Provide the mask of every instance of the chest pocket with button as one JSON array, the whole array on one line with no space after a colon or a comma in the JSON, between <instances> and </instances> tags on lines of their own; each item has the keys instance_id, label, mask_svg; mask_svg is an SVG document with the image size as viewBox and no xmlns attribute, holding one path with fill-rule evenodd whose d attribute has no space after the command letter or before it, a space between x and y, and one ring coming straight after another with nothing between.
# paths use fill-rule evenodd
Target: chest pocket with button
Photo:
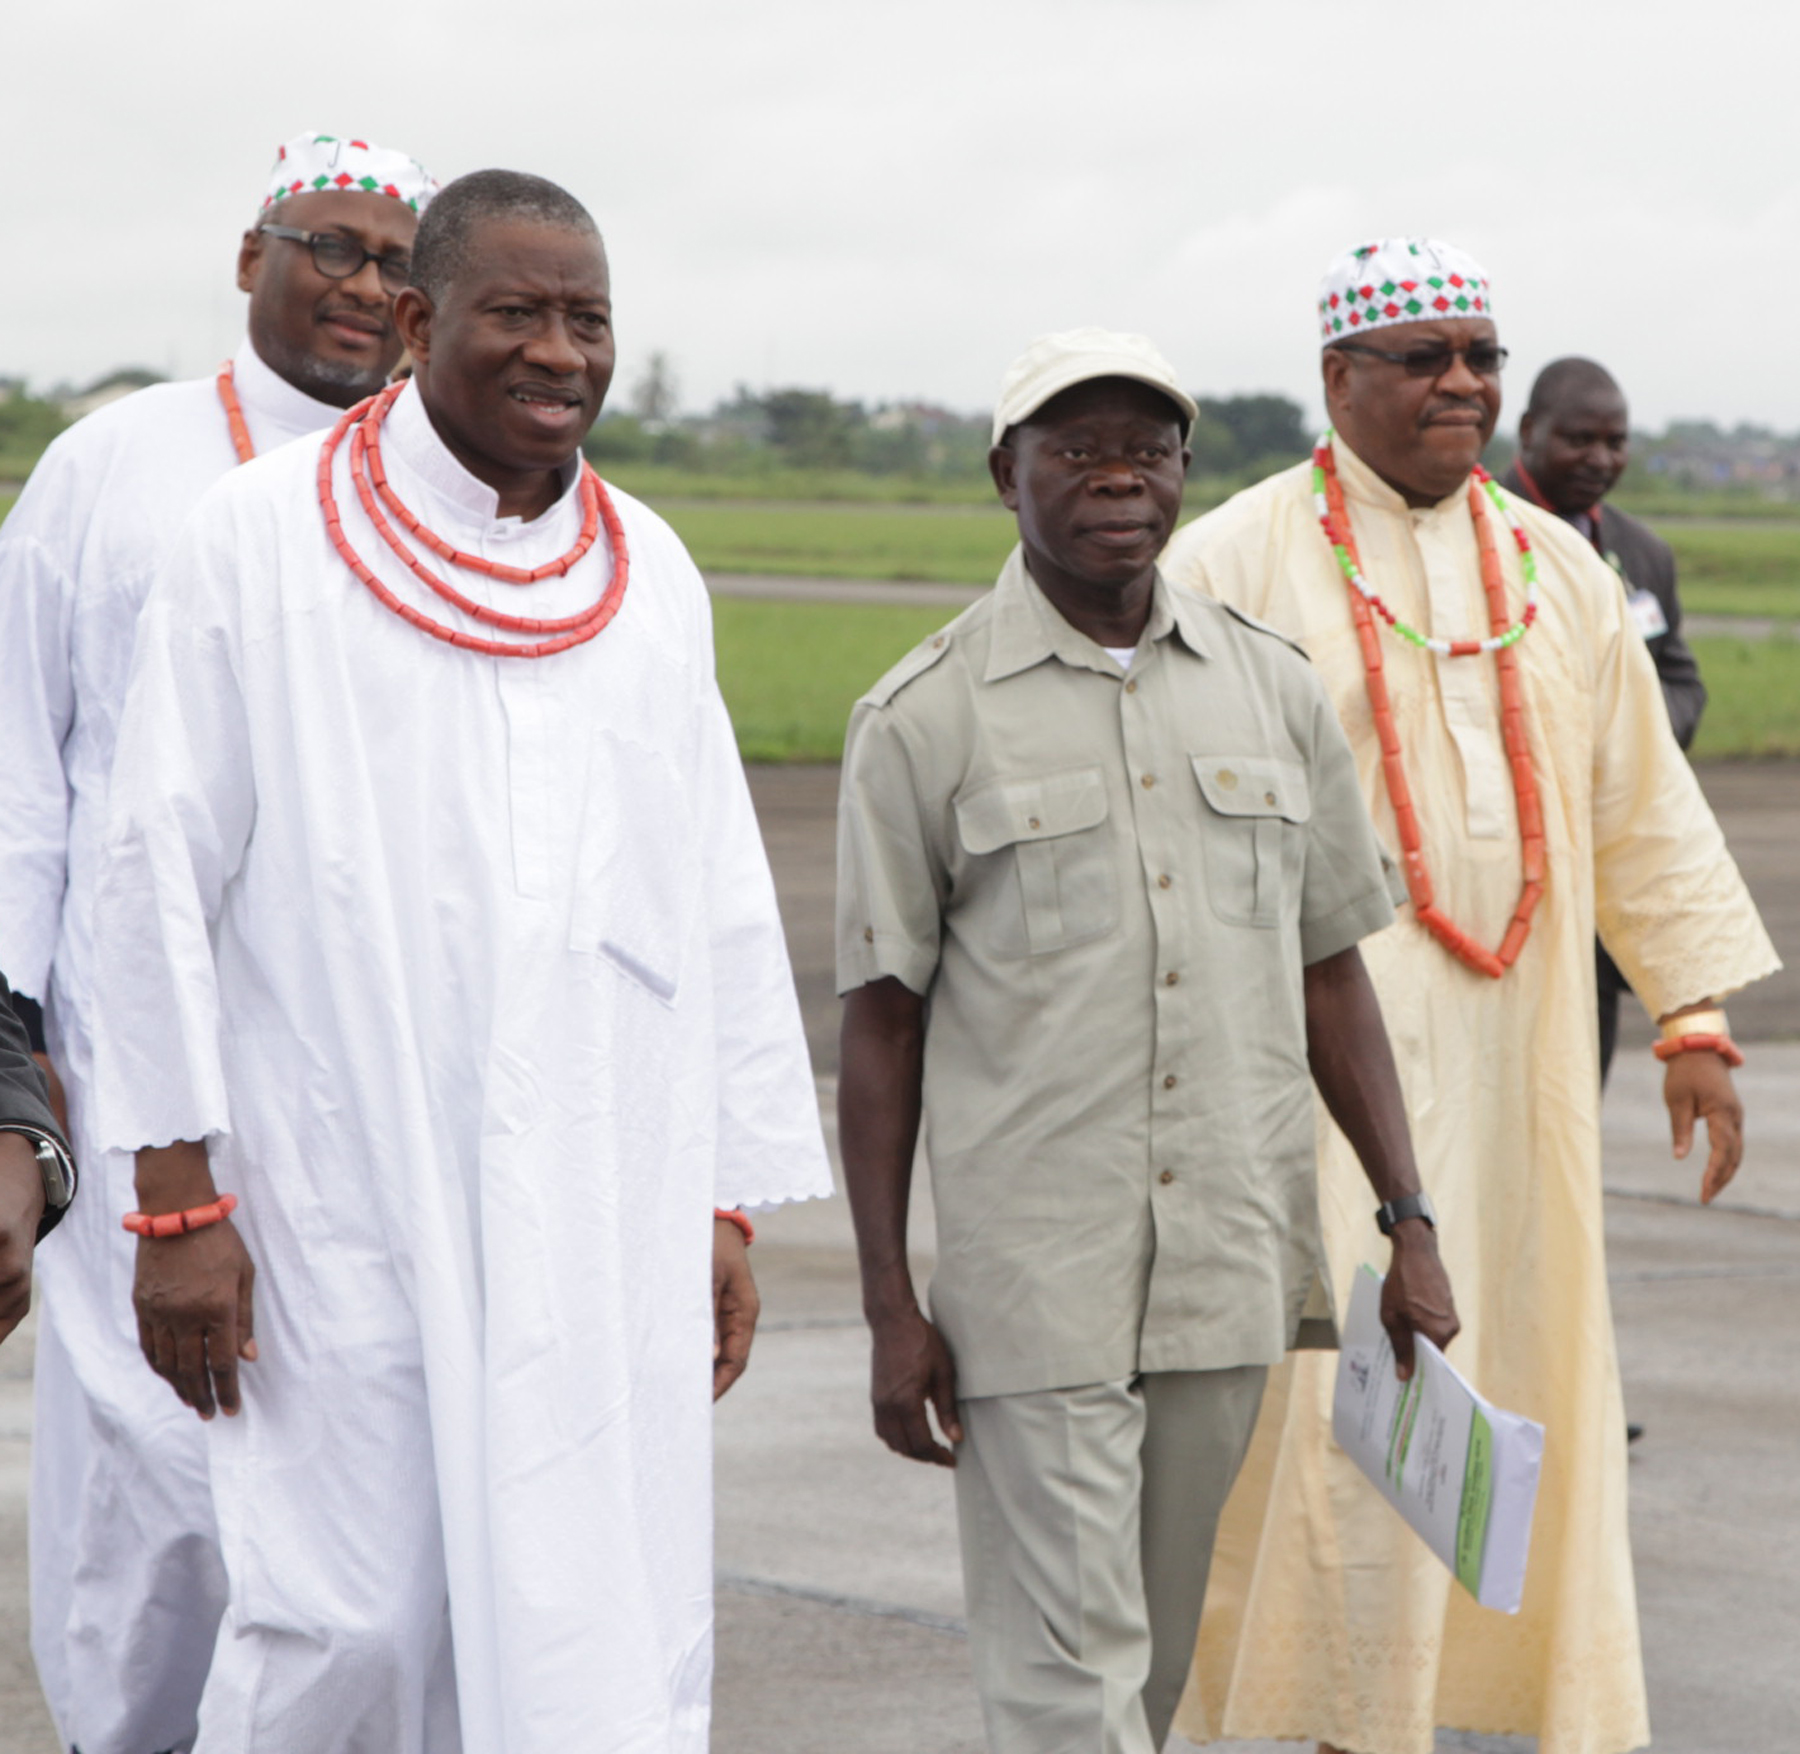
<instances>
[{"instance_id":1,"label":"chest pocket with button","mask_svg":"<svg viewBox=\"0 0 1800 1754\"><path fill-rule=\"evenodd\" d=\"M1105 827L1109 805L1102 770L1095 767L985 783L953 800L958 837L966 852L975 856L965 876L967 918L961 923L1000 955L1021 956L1052 952L1095 939L1117 928L1120 915L1118 877L1112 839Z\"/></svg>"},{"instance_id":2,"label":"chest pocket with button","mask_svg":"<svg viewBox=\"0 0 1800 1754\"><path fill-rule=\"evenodd\" d=\"M1309 779L1302 763L1266 756L1190 755L1191 764L1207 808L1201 820L1201 838L1209 901L1217 917L1229 924L1263 927L1277 926L1290 899L1297 903L1304 866L1304 826L1311 814Z\"/></svg>"}]
</instances>

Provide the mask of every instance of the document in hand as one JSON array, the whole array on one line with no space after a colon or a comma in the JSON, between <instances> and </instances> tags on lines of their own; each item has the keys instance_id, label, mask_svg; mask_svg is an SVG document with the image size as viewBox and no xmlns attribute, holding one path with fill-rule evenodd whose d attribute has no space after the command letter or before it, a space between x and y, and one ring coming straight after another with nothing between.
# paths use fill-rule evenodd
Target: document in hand
<instances>
[{"instance_id":1,"label":"document in hand","mask_svg":"<svg viewBox=\"0 0 1800 1754\"><path fill-rule=\"evenodd\" d=\"M1396 1379L1393 1348L1380 1321L1381 1277L1366 1265L1358 1272L1342 1340L1333 1411L1333 1434L1341 1447L1482 1605L1514 1613L1519 1610L1544 1441L1544 1426L1485 1402L1431 1341L1416 1336L1414 1374L1405 1384Z\"/></svg>"}]
</instances>

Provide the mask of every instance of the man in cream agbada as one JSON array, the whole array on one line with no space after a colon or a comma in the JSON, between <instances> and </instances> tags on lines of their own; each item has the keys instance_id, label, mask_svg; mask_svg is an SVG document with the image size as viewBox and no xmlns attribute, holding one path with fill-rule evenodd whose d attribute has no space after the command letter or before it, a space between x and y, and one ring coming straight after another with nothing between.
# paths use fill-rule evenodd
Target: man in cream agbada
<instances>
[{"instance_id":1,"label":"man in cream agbada","mask_svg":"<svg viewBox=\"0 0 1800 1754\"><path fill-rule=\"evenodd\" d=\"M1366 802L1406 876L1410 905L1367 948L1465 1326L1454 1358L1485 1396L1549 1428L1521 1614L1511 1619L1477 1608L1330 1441L1331 1361L1303 1356L1273 1374L1256 1441L1225 1518L1184 1730L1192 1737L1311 1738L1362 1754L1429 1754L1437 1725L1537 1737L1543 1754L1621 1754L1649 1738L1626 1522L1625 1429L1603 1260L1593 942L1596 931L1663 1026L1667 1100L1678 1157L1704 1118L1709 1146L1701 1198L1713 1197L1737 1169L1743 1139L1722 997L1779 965L1693 773L1675 743L1655 673L1617 577L1576 530L1486 482L1477 462L1498 416L1503 362L1485 272L1459 249L1426 239L1385 239L1348 252L1329 267L1317 308L1329 431L1306 463L1248 490L1180 533L1164 561L1173 579L1270 621L1305 647L1348 732ZM1376 1244L1345 1138L1321 1112L1320 1180L1327 1250L1340 1296Z\"/></svg>"}]
</instances>

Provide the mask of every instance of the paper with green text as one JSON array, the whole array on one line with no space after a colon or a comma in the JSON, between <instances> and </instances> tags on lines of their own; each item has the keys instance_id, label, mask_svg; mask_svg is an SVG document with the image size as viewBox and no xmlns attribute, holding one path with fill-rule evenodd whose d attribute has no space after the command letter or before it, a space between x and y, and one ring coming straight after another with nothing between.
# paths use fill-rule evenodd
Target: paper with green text
<instances>
[{"instance_id":1,"label":"paper with green text","mask_svg":"<svg viewBox=\"0 0 1800 1754\"><path fill-rule=\"evenodd\" d=\"M1413 1377L1403 1384L1396 1377L1392 1345L1380 1321L1381 1277L1367 1265L1358 1272L1343 1333L1333 1409L1333 1434L1340 1446L1481 1604L1515 1614L1520 1605L1544 1442L1544 1426L1485 1402L1432 1342L1417 1336Z\"/></svg>"}]
</instances>

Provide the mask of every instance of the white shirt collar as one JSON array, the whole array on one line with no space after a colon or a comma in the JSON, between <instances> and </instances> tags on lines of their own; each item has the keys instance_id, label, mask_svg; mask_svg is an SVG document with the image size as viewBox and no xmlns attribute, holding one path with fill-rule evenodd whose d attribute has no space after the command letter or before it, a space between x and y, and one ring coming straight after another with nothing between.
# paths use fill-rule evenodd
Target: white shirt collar
<instances>
[{"instance_id":1,"label":"white shirt collar","mask_svg":"<svg viewBox=\"0 0 1800 1754\"><path fill-rule=\"evenodd\" d=\"M399 458L426 486L462 514L480 524L521 524L521 519L499 517L497 491L468 471L448 448L433 425L415 385L409 382L390 410L382 429L384 452ZM562 490L557 501L533 525L555 524L559 513L572 502L580 474L579 456L570 459L561 470Z\"/></svg>"},{"instance_id":2,"label":"white shirt collar","mask_svg":"<svg viewBox=\"0 0 1800 1754\"><path fill-rule=\"evenodd\" d=\"M315 433L334 424L344 410L312 397L283 378L262 360L247 335L233 356L233 385L247 416L254 416L258 424L275 428L284 440Z\"/></svg>"}]
</instances>

